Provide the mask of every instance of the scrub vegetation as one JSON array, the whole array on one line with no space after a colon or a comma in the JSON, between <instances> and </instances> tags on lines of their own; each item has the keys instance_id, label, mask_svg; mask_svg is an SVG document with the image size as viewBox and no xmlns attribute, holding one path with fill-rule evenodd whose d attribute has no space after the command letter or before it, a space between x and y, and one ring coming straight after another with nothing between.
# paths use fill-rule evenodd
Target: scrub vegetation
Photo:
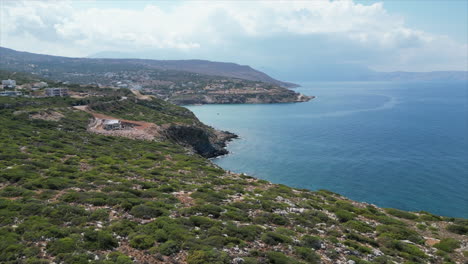
<instances>
[{"instance_id":1,"label":"scrub vegetation","mask_svg":"<svg viewBox=\"0 0 468 264\"><path fill-rule=\"evenodd\" d=\"M467 252L468 220L436 216L426 212L408 212L392 209L382 209L370 204L355 202L327 190L313 191L292 188L225 171L186 147L170 140L142 140L88 133L89 113L71 108L75 105L89 104L96 111L132 120L140 120L160 124L199 123L197 119L186 109L155 99L150 102L137 99L125 90L102 90L101 95L82 99L62 98L0 98L0 259L0 263L171 263L380 263L465 263ZM45 120L31 117L36 113L44 111L60 113L59 120ZM119 105L114 101L121 96L130 97Z\"/></svg>"}]
</instances>

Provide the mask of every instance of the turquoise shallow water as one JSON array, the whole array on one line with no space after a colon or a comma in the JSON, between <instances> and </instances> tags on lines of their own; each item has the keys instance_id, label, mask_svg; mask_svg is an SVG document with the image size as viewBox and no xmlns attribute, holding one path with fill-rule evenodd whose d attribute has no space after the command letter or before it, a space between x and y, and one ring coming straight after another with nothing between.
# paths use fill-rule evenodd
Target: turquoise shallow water
<instances>
[{"instance_id":1,"label":"turquoise shallow water","mask_svg":"<svg viewBox=\"0 0 468 264\"><path fill-rule=\"evenodd\" d=\"M216 128L237 133L241 138L229 144L228 149L232 154L215 159L215 163L226 169L251 175L274 182L311 190L328 189L353 199L383 206L415 211L423 210L442 215L468 218L468 86L466 82L441 83L302 83L298 92L318 97L308 103L259 105L209 105L188 107L202 121Z\"/></svg>"}]
</instances>

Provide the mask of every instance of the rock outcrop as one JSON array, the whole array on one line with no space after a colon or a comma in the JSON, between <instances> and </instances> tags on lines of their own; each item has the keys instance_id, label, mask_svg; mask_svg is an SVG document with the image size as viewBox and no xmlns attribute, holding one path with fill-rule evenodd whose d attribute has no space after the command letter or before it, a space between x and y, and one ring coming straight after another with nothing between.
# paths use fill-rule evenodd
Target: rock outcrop
<instances>
[{"instance_id":1,"label":"rock outcrop","mask_svg":"<svg viewBox=\"0 0 468 264\"><path fill-rule=\"evenodd\" d=\"M228 152L225 148L227 142L239 136L229 132L216 130L211 128L195 126L172 124L162 130L162 134L168 139L185 146L193 148L195 152L204 157L209 158L227 154Z\"/></svg>"}]
</instances>

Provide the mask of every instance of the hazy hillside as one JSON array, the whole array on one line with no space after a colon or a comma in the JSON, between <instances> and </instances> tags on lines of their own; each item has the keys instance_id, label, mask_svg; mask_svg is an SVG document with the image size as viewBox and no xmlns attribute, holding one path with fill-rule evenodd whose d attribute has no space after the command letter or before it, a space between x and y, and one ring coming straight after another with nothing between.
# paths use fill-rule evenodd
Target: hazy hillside
<instances>
[{"instance_id":1,"label":"hazy hillside","mask_svg":"<svg viewBox=\"0 0 468 264\"><path fill-rule=\"evenodd\" d=\"M9 70L13 70L30 72L36 67L46 67L53 71L63 70L68 71L76 71L76 72L97 70L104 71L149 69L181 71L209 75L243 79L246 80L264 82L285 87L293 87L297 85L276 80L262 72L253 69L249 66L223 62L216 62L201 60L156 60L134 59L114 59L92 58L74 58L37 54L26 52L22 52L11 49L0 47L0 67Z\"/></svg>"}]
</instances>

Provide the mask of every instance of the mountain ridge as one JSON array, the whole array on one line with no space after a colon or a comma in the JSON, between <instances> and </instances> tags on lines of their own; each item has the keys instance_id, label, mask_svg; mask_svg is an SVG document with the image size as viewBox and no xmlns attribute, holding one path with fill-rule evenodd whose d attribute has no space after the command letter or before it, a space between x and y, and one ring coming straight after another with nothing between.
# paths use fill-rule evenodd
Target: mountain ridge
<instances>
[{"instance_id":1,"label":"mountain ridge","mask_svg":"<svg viewBox=\"0 0 468 264\"><path fill-rule=\"evenodd\" d=\"M196 59L186 60L159 60L131 58L124 58L120 59L114 58L100 58L78 57L70 57L58 56L20 51L4 47L0 47L0 59L12 62L16 57L20 59L28 60L32 62L50 62L59 60L63 63L67 62L69 63L86 62L127 63L131 65L146 66L154 69L182 71L209 75L243 79L253 81L258 81L276 85L283 87L297 87L297 84L290 83L277 80L262 72L247 65L242 65L230 62L220 62ZM11 63L0 63L0 65L11 65Z\"/></svg>"}]
</instances>

